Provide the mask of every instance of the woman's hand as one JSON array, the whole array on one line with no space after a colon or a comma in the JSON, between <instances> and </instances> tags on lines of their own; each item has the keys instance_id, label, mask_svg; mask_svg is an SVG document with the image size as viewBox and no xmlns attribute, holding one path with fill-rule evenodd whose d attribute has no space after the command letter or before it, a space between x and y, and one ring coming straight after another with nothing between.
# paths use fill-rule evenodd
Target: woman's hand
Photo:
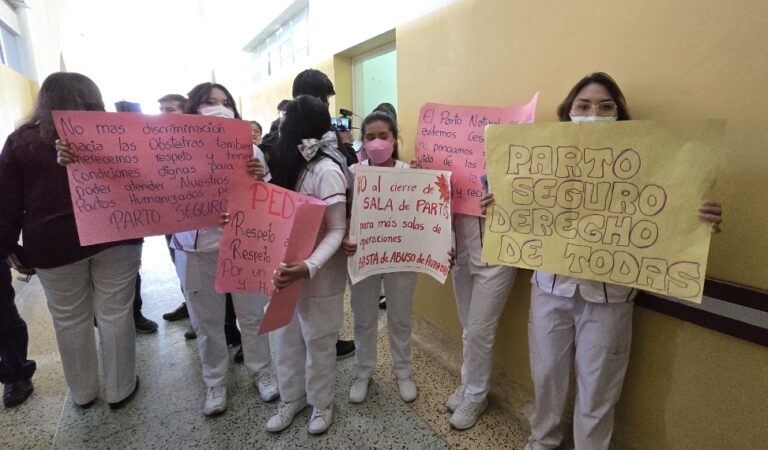
<instances>
[{"instance_id":1,"label":"woman's hand","mask_svg":"<svg viewBox=\"0 0 768 450\"><path fill-rule=\"evenodd\" d=\"M709 224L712 233L718 233L721 231L722 215L722 205L718 202L708 200L704 200L698 210L698 215L701 219Z\"/></svg>"},{"instance_id":2,"label":"woman's hand","mask_svg":"<svg viewBox=\"0 0 768 450\"><path fill-rule=\"evenodd\" d=\"M494 202L494 198L493 193L486 193L481 197L480 202L481 213L483 217L485 217L487 212L487 207L492 206Z\"/></svg>"},{"instance_id":3,"label":"woman's hand","mask_svg":"<svg viewBox=\"0 0 768 450\"><path fill-rule=\"evenodd\" d=\"M412 160L411 160L409 165L411 168L415 168L419 169L423 168L420 162L417 161L419 160L414 159Z\"/></svg>"},{"instance_id":4,"label":"woman's hand","mask_svg":"<svg viewBox=\"0 0 768 450\"><path fill-rule=\"evenodd\" d=\"M342 248L346 256L353 256L356 252L357 247L357 243L351 241L348 236L343 239L342 244Z\"/></svg>"},{"instance_id":5,"label":"woman's hand","mask_svg":"<svg viewBox=\"0 0 768 450\"><path fill-rule=\"evenodd\" d=\"M246 170L248 174L258 181L263 181L266 171L264 166L261 161L257 158L253 157L247 161L246 166Z\"/></svg>"},{"instance_id":6,"label":"woman's hand","mask_svg":"<svg viewBox=\"0 0 768 450\"><path fill-rule=\"evenodd\" d=\"M223 227L227 225L230 221L230 217L228 213L224 212L223 214L222 212L219 218L219 226Z\"/></svg>"},{"instance_id":7,"label":"woman's hand","mask_svg":"<svg viewBox=\"0 0 768 450\"><path fill-rule=\"evenodd\" d=\"M456 261L456 254L455 249L451 248L447 253L448 253L449 259L449 267L451 270L454 266Z\"/></svg>"},{"instance_id":8,"label":"woman's hand","mask_svg":"<svg viewBox=\"0 0 768 450\"><path fill-rule=\"evenodd\" d=\"M309 278L309 269L304 261L294 261L287 263L281 263L274 272L273 277L273 282L277 290L283 289L296 281Z\"/></svg>"},{"instance_id":9,"label":"woman's hand","mask_svg":"<svg viewBox=\"0 0 768 450\"><path fill-rule=\"evenodd\" d=\"M55 145L57 152L57 163L62 166L65 166L71 163L78 161L78 159L72 152L67 140L65 139L58 139L55 141Z\"/></svg>"}]
</instances>

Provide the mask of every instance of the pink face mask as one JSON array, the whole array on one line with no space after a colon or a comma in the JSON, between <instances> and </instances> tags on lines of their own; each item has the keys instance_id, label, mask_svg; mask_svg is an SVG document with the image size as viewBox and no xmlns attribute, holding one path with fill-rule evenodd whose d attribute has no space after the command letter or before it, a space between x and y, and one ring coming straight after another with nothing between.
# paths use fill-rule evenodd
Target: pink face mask
<instances>
[{"instance_id":1,"label":"pink face mask","mask_svg":"<svg viewBox=\"0 0 768 450\"><path fill-rule=\"evenodd\" d=\"M387 161L392 156L394 148L393 142L376 138L373 140L366 142L364 146L365 151L369 159L375 164L381 164Z\"/></svg>"}]
</instances>

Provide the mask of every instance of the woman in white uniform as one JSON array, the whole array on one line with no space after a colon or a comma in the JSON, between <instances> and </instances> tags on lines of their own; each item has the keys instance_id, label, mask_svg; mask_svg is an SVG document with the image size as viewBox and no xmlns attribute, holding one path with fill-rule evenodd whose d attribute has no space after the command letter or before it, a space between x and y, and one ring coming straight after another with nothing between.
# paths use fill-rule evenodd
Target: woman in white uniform
<instances>
[{"instance_id":1,"label":"woman in white uniform","mask_svg":"<svg viewBox=\"0 0 768 450\"><path fill-rule=\"evenodd\" d=\"M452 278L459 319L462 326L463 360L461 368L461 385L448 397L447 408L453 413L450 419L450 425L459 430L471 428L486 409L493 361L493 347L499 318L503 310L516 277L516 269L508 266L484 264L481 260L482 238L485 218L458 214L454 214L454 222L456 262L452 272Z\"/></svg>"},{"instance_id":2,"label":"woman in white uniform","mask_svg":"<svg viewBox=\"0 0 768 450\"><path fill-rule=\"evenodd\" d=\"M628 287L536 271L533 275L529 324L529 348L535 397L535 409L531 418L531 434L526 449L555 449L561 444L563 437L562 418L566 401L571 367L575 364L576 396L573 420L574 442L577 449L608 449L612 435L614 407L619 399L629 359L632 328L633 299L638 291ZM608 74L597 72L584 77L572 89L558 108L559 121L588 122L606 122L629 119L624 96L617 84ZM699 208L699 216L712 227L713 232L720 232L721 208L720 203L705 201ZM481 203L484 208L493 200L489 193Z\"/></svg>"},{"instance_id":3,"label":"woman in white uniform","mask_svg":"<svg viewBox=\"0 0 768 450\"><path fill-rule=\"evenodd\" d=\"M387 301L387 325L389 332L389 342L393 365L393 373L397 381L401 397L406 402L413 401L417 395L417 388L411 379L412 367L410 350L411 334L411 306L417 277L415 272L394 272L381 275L371 276L351 286L351 305L354 315L354 329L356 350L354 367L356 380L350 388L349 397L352 403L361 403L366 399L369 381L376 367L379 299L382 280ZM358 166L390 167L404 169L410 167L405 163L398 160L398 131L396 121L391 115L376 110L365 118L360 128L363 136L364 146L368 159L350 167L353 174ZM356 253L357 243L344 239L343 247L346 255L351 256Z\"/></svg>"},{"instance_id":4,"label":"woman in white uniform","mask_svg":"<svg viewBox=\"0 0 768 450\"><path fill-rule=\"evenodd\" d=\"M197 335L197 343L202 365L202 374L207 390L203 411L205 415L220 414L226 410L227 391L226 387L229 356L224 330L225 314L225 294L217 293L214 288L219 242L222 235L222 227L212 227L174 234L170 244L176 253L175 264L184 290L192 324ZM268 335L258 336L266 298L250 293L233 293L233 303L241 329L245 364L251 375L263 401L270 401L278 397L277 386L272 373ZM201 114L215 117L240 118L233 98L224 86L211 83L201 83L188 94L187 114ZM254 157L266 168L261 150L254 146ZM268 173L262 171L260 176L268 178Z\"/></svg>"},{"instance_id":5,"label":"woman in white uniform","mask_svg":"<svg viewBox=\"0 0 768 450\"><path fill-rule=\"evenodd\" d=\"M275 151L271 158L272 183L323 200L327 205L314 250L306 260L282 262L275 272L274 281L276 289L282 289L295 282L306 279L300 294L294 318L291 323L275 332L278 378L281 400L275 415L268 420L265 428L271 432L278 432L288 427L297 413L311 404L313 410L308 426L309 434L324 433L332 423L335 388L336 342L343 317L343 296L346 284L346 259L340 247L346 232L347 197L351 181L344 156L332 145L321 139L327 131L330 120L327 104L314 97L299 96L287 105Z\"/></svg>"}]
</instances>

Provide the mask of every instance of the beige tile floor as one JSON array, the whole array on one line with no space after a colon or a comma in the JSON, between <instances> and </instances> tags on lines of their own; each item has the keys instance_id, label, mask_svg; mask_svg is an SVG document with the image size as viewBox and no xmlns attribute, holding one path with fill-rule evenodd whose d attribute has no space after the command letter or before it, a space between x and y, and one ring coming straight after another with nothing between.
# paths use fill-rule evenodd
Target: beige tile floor
<instances>
[{"instance_id":1,"label":"beige tile floor","mask_svg":"<svg viewBox=\"0 0 768 450\"><path fill-rule=\"evenodd\" d=\"M150 238L145 245L142 267L144 314L161 324L157 334L137 336L137 367L143 383L136 399L123 410L113 413L102 399L91 409L84 411L75 408L67 394L50 318L39 282L35 276L28 284L16 280L17 304L30 329L30 357L38 362L38 370L34 376L35 392L24 405L0 412L0 449L175 448L427 448L485 449L522 448L528 433L528 425L521 412L529 399L513 386L504 386L504 401L492 393L488 410L474 428L461 432L450 429L445 401L459 382L460 346L416 318L414 322L414 379L419 389L418 399L408 405L401 401L391 374L385 313L380 314L378 373L371 383L368 401L359 405L351 405L346 398L353 378L351 358L338 363L335 424L325 436L312 437L305 431L309 411L302 412L290 428L276 435L266 433L262 426L275 407L260 401L244 367L238 364L230 365L229 406L225 414L216 418L205 418L200 412L204 395L195 343L182 338L188 321L164 322L160 315L177 307L182 297L162 238ZM352 316L347 304L342 337L352 339Z\"/></svg>"}]
</instances>

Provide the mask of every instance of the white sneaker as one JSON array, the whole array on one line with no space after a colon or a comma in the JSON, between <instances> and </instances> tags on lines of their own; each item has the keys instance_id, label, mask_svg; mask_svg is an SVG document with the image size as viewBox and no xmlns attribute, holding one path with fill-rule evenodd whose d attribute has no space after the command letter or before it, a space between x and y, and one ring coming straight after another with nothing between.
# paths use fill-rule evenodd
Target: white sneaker
<instances>
[{"instance_id":1,"label":"white sneaker","mask_svg":"<svg viewBox=\"0 0 768 450\"><path fill-rule=\"evenodd\" d=\"M279 394L277 383L269 372L266 371L260 372L254 377L254 382L260 394L260 398L265 402L271 401L277 398Z\"/></svg>"},{"instance_id":2,"label":"white sneaker","mask_svg":"<svg viewBox=\"0 0 768 450\"><path fill-rule=\"evenodd\" d=\"M487 400L476 402L471 401L465 398L453 414L450 420L450 424L455 428L459 430L465 430L474 426L479 417L487 408L488 404Z\"/></svg>"},{"instance_id":3,"label":"white sneaker","mask_svg":"<svg viewBox=\"0 0 768 450\"><path fill-rule=\"evenodd\" d=\"M370 379L368 378L357 378L351 387L349 393L349 398L350 402L355 403L360 403L366 400L368 388L368 386Z\"/></svg>"},{"instance_id":4,"label":"white sneaker","mask_svg":"<svg viewBox=\"0 0 768 450\"><path fill-rule=\"evenodd\" d=\"M309 406L305 396L293 402L279 402L277 413L268 420L265 427L268 432L278 432L283 430L291 424L296 414L308 406Z\"/></svg>"},{"instance_id":5,"label":"white sneaker","mask_svg":"<svg viewBox=\"0 0 768 450\"><path fill-rule=\"evenodd\" d=\"M406 402L410 402L416 399L417 395L417 390L416 386L410 378L404 378L402 379L398 379L397 381L401 398Z\"/></svg>"},{"instance_id":6,"label":"white sneaker","mask_svg":"<svg viewBox=\"0 0 768 450\"><path fill-rule=\"evenodd\" d=\"M205 402L203 412L207 416L216 415L222 413L226 410L227 394L226 386L215 386L208 388Z\"/></svg>"},{"instance_id":7,"label":"white sneaker","mask_svg":"<svg viewBox=\"0 0 768 450\"><path fill-rule=\"evenodd\" d=\"M454 393L450 395L447 401L446 405L448 410L453 413L460 405L463 401L466 388L467 385L461 384Z\"/></svg>"},{"instance_id":8,"label":"white sneaker","mask_svg":"<svg viewBox=\"0 0 768 450\"><path fill-rule=\"evenodd\" d=\"M333 414L333 403L327 409L322 409L314 408L308 426L308 432L314 435L321 434L328 430L332 422Z\"/></svg>"}]
</instances>

